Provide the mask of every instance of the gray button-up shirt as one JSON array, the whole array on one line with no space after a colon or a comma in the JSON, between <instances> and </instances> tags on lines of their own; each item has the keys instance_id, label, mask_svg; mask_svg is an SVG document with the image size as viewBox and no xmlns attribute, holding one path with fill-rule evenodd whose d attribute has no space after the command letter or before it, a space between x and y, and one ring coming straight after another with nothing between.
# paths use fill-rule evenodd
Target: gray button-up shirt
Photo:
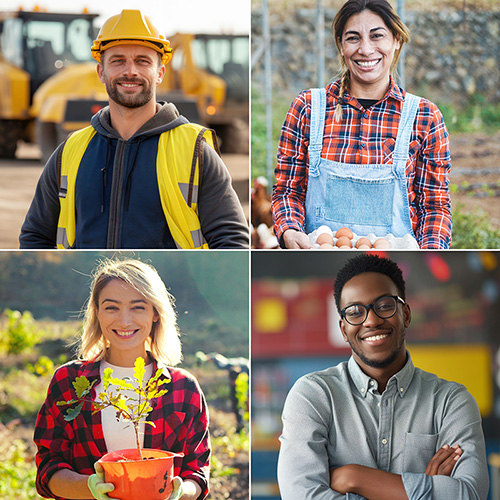
<instances>
[{"instance_id":1,"label":"gray button-up shirt","mask_svg":"<svg viewBox=\"0 0 500 500\"><path fill-rule=\"evenodd\" d=\"M404 486L409 500L483 500L487 498L489 483L484 442L479 411L475 400L462 385L440 379L435 375L415 368L408 353L407 362L403 369L390 379L384 392L379 394L377 381L366 375L352 357L349 361L319 372L308 374L297 381L288 394L283 411L283 428L278 465L278 479L282 500L338 500L345 497L329 487L329 469L349 464L357 464L402 475ZM427 476L424 472L428 463L437 450L445 444L459 444L463 450L451 476ZM362 498L349 493L346 498Z\"/></svg>"}]
</instances>

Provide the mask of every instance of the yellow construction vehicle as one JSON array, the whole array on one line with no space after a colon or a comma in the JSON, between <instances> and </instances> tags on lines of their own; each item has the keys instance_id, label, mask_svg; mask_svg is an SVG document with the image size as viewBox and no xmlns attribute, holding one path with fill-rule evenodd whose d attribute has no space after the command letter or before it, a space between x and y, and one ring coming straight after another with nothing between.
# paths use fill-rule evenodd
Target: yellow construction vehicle
<instances>
[{"instance_id":1,"label":"yellow construction vehicle","mask_svg":"<svg viewBox=\"0 0 500 500\"><path fill-rule=\"evenodd\" d=\"M14 158L18 140L37 142L42 152L42 159L46 160L58 145L71 132L88 124L91 116L107 103L107 94L96 73L95 62L90 55L90 47L97 33L93 23L98 14L69 14L19 10L15 12L0 12L0 158ZM214 67L208 56L217 55L201 37L177 34L169 38L175 54L172 62L166 66L167 71L163 83L158 87L157 99L173 102L182 114L192 121L214 127L220 135L223 149L229 152L248 152L248 37L233 37L238 43L229 37L225 44L240 46L246 44L246 64L245 49L235 50L227 49L219 54L221 62ZM234 63L231 59L236 53L244 63ZM205 65L199 65L200 57L205 57ZM244 90L240 88L241 79L246 82ZM204 45L205 55L194 56L201 53ZM235 102L233 94L238 96Z\"/></svg>"},{"instance_id":2,"label":"yellow construction vehicle","mask_svg":"<svg viewBox=\"0 0 500 500\"><path fill-rule=\"evenodd\" d=\"M64 68L72 64L83 63L91 60L89 48L95 35L93 21L97 15L87 13L73 14L50 13L36 10L32 12L19 10L12 12L0 12L0 157L13 159L19 138L28 141L34 140L34 120L38 112L32 110L34 95L43 83Z\"/></svg>"},{"instance_id":3,"label":"yellow construction vehicle","mask_svg":"<svg viewBox=\"0 0 500 500\"><path fill-rule=\"evenodd\" d=\"M249 35L205 34L177 34L168 38L175 53L170 65L170 74L174 81L168 83L169 88L180 88L185 95L196 96L201 120L216 131L221 143L222 150L231 153L247 153L249 145L248 123L249 113ZM207 100L207 96L215 96L221 80L225 83L225 94L223 98Z\"/></svg>"}]
</instances>

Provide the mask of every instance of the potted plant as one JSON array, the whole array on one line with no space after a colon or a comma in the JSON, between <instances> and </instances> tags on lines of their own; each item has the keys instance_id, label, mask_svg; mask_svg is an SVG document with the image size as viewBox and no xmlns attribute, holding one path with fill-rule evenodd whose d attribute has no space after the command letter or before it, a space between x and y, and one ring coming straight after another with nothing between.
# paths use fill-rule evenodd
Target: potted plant
<instances>
[{"instance_id":1,"label":"potted plant","mask_svg":"<svg viewBox=\"0 0 500 500\"><path fill-rule=\"evenodd\" d=\"M97 380L91 382L84 376L77 377L72 383L77 397L70 400L57 402L58 406L70 405L64 417L66 421L72 421L79 415L85 403L92 404L92 414L112 406L116 411L117 421L121 417L132 422L136 439L136 448L111 452L106 454L98 461L104 469L106 482L114 484L113 496L121 500L134 500L140 498L151 500L166 500L171 496L174 470L174 456L183 456L181 454L160 450L142 449L139 437L139 426L142 422L155 427L155 423L145 420L152 410L151 401L166 394L168 390L160 387L171 380L161 378L162 372L161 367L145 384L145 360L139 356L134 363L134 374L135 384L128 378L120 379L113 377L113 369L105 368L103 375L103 383L104 391L96 395L94 400L90 398L90 392ZM129 391L133 395L124 395L123 390ZM115 390L108 391L111 385Z\"/></svg>"}]
</instances>

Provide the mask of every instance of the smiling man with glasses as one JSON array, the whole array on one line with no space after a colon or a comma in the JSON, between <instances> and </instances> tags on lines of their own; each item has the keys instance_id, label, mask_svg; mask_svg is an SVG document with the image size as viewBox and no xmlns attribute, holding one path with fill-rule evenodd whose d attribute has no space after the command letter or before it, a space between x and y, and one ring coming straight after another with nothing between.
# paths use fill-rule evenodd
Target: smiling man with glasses
<instances>
[{"instance_id":1,"label":"smiling man with glasses","mask_svg":"<svg viewBox=\"0 0 500 500\"><path fill-rule=\"evenodd\" d=\"M338 273L334 287L336 305L340 315L340 330L353 351L350 360L323 371L309 374L298 380L288 395L283 412L283 428L278 468L278 478L282 500L333 500L366 498L370 500L485 500L488 493L488 475L481 419L476 402L463 385L443 380L414 366L405 345L405 331L411 324L411 311L405 297L405 283L400 269L394 261L372 254L362 254L350 260Z\"/></svg>"}]
</instances>

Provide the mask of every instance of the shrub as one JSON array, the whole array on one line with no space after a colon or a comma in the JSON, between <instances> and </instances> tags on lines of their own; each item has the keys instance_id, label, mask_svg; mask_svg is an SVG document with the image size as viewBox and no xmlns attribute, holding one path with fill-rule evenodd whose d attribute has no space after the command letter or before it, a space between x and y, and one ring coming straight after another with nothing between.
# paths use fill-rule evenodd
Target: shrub
<instances>
[{"instance_id":1,"label":"shrub","mask_svg":"<svg viewBox=\"0 0 500 500\"><path fill-rule=\"evenodd\" d=\"M6 439L2 436L0 440L0 455L2 459L0 462L0 498L5 499L10 498L20 500L36 500L41 498L36 493L35 486L36 468L32 457L28 452L26 444L21 439L10 440Z\"/></svg>"},{"instance_id":2,"label":"shrub","mask_svg":"<svg viewBox=\"0 0 500 500\"><path fill-rule=\"evenodd\" d=\"M1 335L0 344L0 349L8 354L19 354L32 348L38 341L37 332L32 314L28 311L21 313L16 310L5 309L3 315L6 320L6 324L0 330Z\"/></svg>"},{"instance_id":3,"label":"shrub","mask_svg":"<svg viewBox=\"0 0 500 500\"><path fill-rule=\"evenodd\" d=\"M453 212L453 228L452 249L487 249L500 248L500 231L496 229L492 226L488 216L484 211L476 208L473 212L465 212L463 204L458 204Z\"/></svg>"}]
</instances>

